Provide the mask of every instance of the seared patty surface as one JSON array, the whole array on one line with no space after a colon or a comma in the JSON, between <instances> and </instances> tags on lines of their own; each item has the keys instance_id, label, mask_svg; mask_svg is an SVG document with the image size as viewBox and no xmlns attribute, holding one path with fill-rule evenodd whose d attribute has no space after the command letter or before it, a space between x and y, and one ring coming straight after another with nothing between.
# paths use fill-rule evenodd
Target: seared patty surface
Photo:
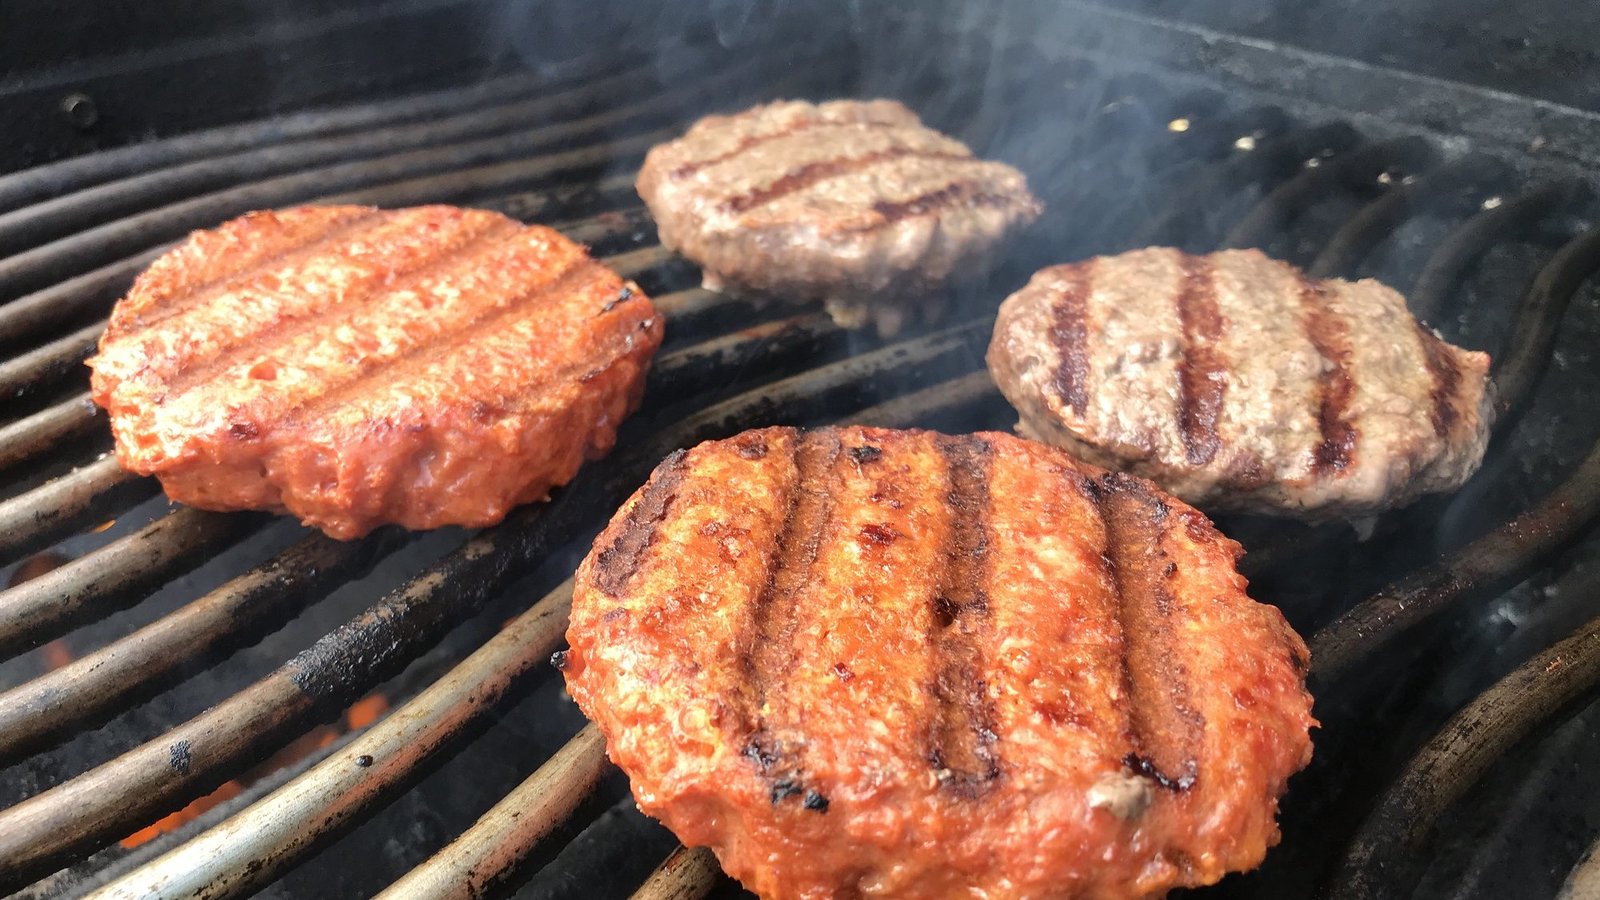
<instances>
[{"instance_id":1,"label":"seared patty surface","mask_svg":"<svg viewBox=\"0 0 1600 900\"><path fill-rule=\"evenodd\" d=\"M763 897L1138 897L1209 882L1258 864L1277 837L1275 813L1286 779L1309 760L1310 699L1303 686L1307 649L1274 608L1251 601L1234 566L1240 547L1214 530L1205 517L1139 478L1086 465L1057 449L1003 434L961 436L855 427L801 432L780 426L672 454L621 509L578 571L564 669L571 695L601 729L642 810L663 820L686 844L712 846L727 871Z\"/></svg>"},{"instance_id":2,"label":"seared patty surface","mask_svg":"<svg viewBox=\"0 0 1600 900\"><path fill-rule=\"evenodd\" d=\"M923 125L915 114L897 102L840 100L817 104L787 100L698 121L682 138L651 149L639 174L638 189L658 224L661 242L702 266L709 288L729 287L798 300L824 300L841 323L856 327L875 317L882 331L894 331L907 316L928 316L928 292L955 275L972 276L988 269L996 247L1008 233L1038 217L1039 207L1020 172L1007 165L976 158L966 146Z\"/></svg>"},{"instance_id":3,"label":"seared patty surface","mask_svg":"<svg viewBox=\"0 0 1600 900\"><path fill-rule=\"evenodd\" d=\"M1252 249L1192 256L1170 248L1150 248L1044 269L1002 305L987 359L996 383L1021 414L1023 432L1103 465L1149 477L1180 497L1207 508L1285 514L1314 519L1367 515L1463 484L1481 465L1493 417L1488 355L1451 346L1413 318L1400 294L1376 281L1318 280Z\"/></svg>"},{"instance_id":4,"label":"seared patty surface","mask_svg":"<svg viewBox=\"0 0 1600 900\"><path fill-rule=\"evenodd\" d=\"M573 476L583 460L609 451L619 422L637 406L649 362L662 337L662 321L644 294L589 258L583 248L546 227L526 226L496 213L436 205L391 211L341 205L252 213L191 237L152 265L117 305L91 365L93 397L109 414L121 465L159 478L171 499L202 508L286 510L337 538L353 538L391 521L412 528L493 524L514 505L538 499Z\"/></svg>"}]
</instances>

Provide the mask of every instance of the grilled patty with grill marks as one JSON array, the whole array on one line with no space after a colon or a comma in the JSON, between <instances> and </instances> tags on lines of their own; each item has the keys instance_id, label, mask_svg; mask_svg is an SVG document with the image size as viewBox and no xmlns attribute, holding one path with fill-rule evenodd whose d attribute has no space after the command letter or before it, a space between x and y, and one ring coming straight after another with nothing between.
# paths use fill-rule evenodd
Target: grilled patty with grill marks
<instances>
[{"instance_id":1,"label":"grilled patty with grill marks","mask_svg":"<svg viewBox=\"0 0 1600 900\"><path fill-rule=\"evenodd\" d=\"M1451 346L1413 318L1400 294L1375 281L1320 280L1251 249L1192 256L1172 248L1151 248L1044 269L1002 305L987 359L996 383L1020 413L1023 433L1060 446L1101 465L1148 476L1185 500L1213 509L1289 514L1312 519L1364 516L1462 485L1481 465L1493 417L1488 355Z\"/></svg>"},{"instance_id":2,"label":"grilled patty with grill marks","mask_svg":"<svg viewBox=\"0 0 1600 900\"><path fill-rule=\"evenodd\" d=\"M713 847L725 869L763 897L1141 897L1257 866L1277 836L1275 809L1288 777L1309 760L1310 699L1303 687L1308 651L1276 609L1250 601L1234 565L1239 549L1200 514L1139 478L1086 465L1058 449L998 433L963 436L857 427L803 431L778 426L672 454L620 510L578 571L563 669L571 695L606 735L610 756L629 776L640 808L664 821L686 844Z\"/></svg>"},{"instance_id":3,"label":"grilled patty with grill marks","mask_svg":"<svg viewBox=\"0 0 1600 900\"><path fill-rule=\"evenodd\" d=\"M934 318L940 311L924 293L956 275L971 276L986 271L994 248L1008 233L1038 217L1039 207L1020 172L1007 165L978 159L961 143L925 127L914 113L895 101L840 101L817 104L795 101L769 103L735 115L707 117L694 125L682 138L651 149L638 176L638 190L656 219L662 244L680 252L704 268L707 288L728 287L800 300L823 300L840 323L854 328L874 319L883 333L896 331L907 316Z\"/></svg>"},{"instance_id":4,"label":"grilled patty with grill marks","mask_svg":"<svg viewBox=\"0 0 1600 900\"><path fill-rule=\"evenodd\" d=\"M664 329L649 299L556 232L483 211L432 205L395 211L338 205L253 213L198 233L154 263L116 306L91 368L94 399L108 411L122 467L159 478L171 499L202 508L286 510L337 538L353 538L391 521L412 528L494 524L514 505L541 498L573 476L583 460L610 451L618 424L638 405L646 370Z\"/></svg>"}]
</instances>

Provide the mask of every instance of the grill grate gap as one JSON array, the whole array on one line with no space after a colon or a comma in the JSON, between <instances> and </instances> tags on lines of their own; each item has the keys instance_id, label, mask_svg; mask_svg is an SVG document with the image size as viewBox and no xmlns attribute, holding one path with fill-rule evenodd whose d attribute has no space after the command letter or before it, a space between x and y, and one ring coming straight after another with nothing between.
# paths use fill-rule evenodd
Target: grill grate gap
<instances>
[{"instance_id":1,"label":"grill grate gap","mask_svg":"<svg viewBox=\"0 0 1600 900\"><path fill-rule=\"evenodd\" d=\"M0 238L23 242L71 229L102 211L108 223L0 261L27 296L0 307L0 338L25 348L62 335L104 309L135 268L114 259L268 197L345 192L341 199L394 204L463 198L565 226L657 293L671 322L646 411L630 423L618 455L586 470L552 505L527 510L468 544L492 554L480 560L453 553L442 565L452 589L474 593L489 611L448 635L462 601L419 586L408 603L387 602L392 619L346 630L345 637L394 636L406 648L383 664L368 661L328 675L326 707L305 708L290 699L248 710L295 709L284 740L403 667L395 700L406 700L495 629L493 594L547 553L571 565L544 531L589 533L666 449L748 425L822 421L857 408L870 421L948 423L953 427L1006 427L1013 416L986 385L981 357L989 326L978 301L950 329L918 334L894 345L839 333L812 311L777 305L764 308L694 289L699 275L660 250L630 193L631 167L649 144L697 113L692 103L634 112L540 127L540 137L517 134L504 120L478 121L481 110L504 110L514 90L452 120L467 132L514 137L492 148L403 150L388 169L355 151L312 176L285 162L282 174L205 196L204 152L177 151L157 193L93 175L89 197L150 196L172 204L145 217L124 218L115 202L92 214L81 196L30 225L26 207L0 217ZM1537 219L1561 216L1587 193L1568 180L1541 186L1460 152L1459 145L1356 130L1334 119L1296 116L1143 75L1122 75L1079 61L1000 70L985 56L957 56L954 62L928 60L887 86L928 110L929 119L1026 168L1055 210L977 300L988 302L1043 261L1162 238L1202 243L1282 233L1278 250L1327 271L1418 274L1420 301L1474 334L1505 333L1489 325L1550 258L1532 233ZM1318 528L1249 544L1265 548L1264 583L1286 585L1281 599L1301 626L1372 589L1358 579L1294 586L1280 576L1305 556L1387 580L1499 520L1488 510L1454 515L1472 494L1391 522L1411 546L1389 555ZM79 427L68 407L45 408L49 390L82 378L78 363L97 332L92 324L42 355L0 363L0 394L24 412L47 408L49 414L0 433L0 458L20 464ZM1537 445L1579 370L1572 342L1594 329L1592 296L1580 295L1581 326L1554 333L1555 366L1511 443L1498 459L1551 469L1552 447ZM272 646L245 681L282 682L270 667L374 601L375 594L352 589L316 604L262 646ZM1591 264L1594 239L1585 235L1560 256L1528 322L1553 323ZM1491 491L1493 512L1520 510L1537 494L1504 461L1488 468L1469 491ZM1027 106L1063 97L1069 138L1050 147L1025 126ZM556 683L547 677L459 752L515 755L497 743L516 714ZM1535 373L1551 350L1538 327L1518 329L1511 372ZM268 749L228 724L234 762L203 761L219 778ZM348 834L395 834L391 820L422 795L410 793ZM1117 167L1158 169L1145 190L1130 194L1124 181L1083 177ZM89 475L0 504L17 519ZM18 532L15 554L46 546L71 528L52 526ZM733 106L713 79L701 79L668 91ZM468 824L463 820L408 849L403 869ZM1104 208L1106 226L1086 236L1067 210ZM104 492L88 499L73 528L114 505ZM420 560L408 552L389 574L402 588ZM33 826L28 853L45 853L58 835ZM1507 275L1509 245L1526 246L1527 271ZM1587 436L1565 434L1556 458L1571 460ZM316 862L276 886L315 885ZM1566 514L1587 521L1592 503L1577 494ZM1269 868L1298 860L1290 841L1269 860ZM1019 97L1015 113L981 101L995 95ZM1304 816L1301 789L1290 795L1288 817ZM759 83L755 67L717 77ZM797 71L793 84L820 91L810 72ZM1483 191L1505 199L1480 213ZM1138 153L1117 154L1120 139L1135 140ZM438 763L418 759L408 781ZM1235 882L1273 885L1272 873ZM1532 378L1512 377L1515 398ZM0 200L18 187L0 178ZM525 765L500 790L533 772ZM1575 487L1599 483L1584 470ZM448 762L426 780L459 769ZM194 792L173 792L167 806ZM620 136L609 124L631 122Z\"/></svg>"}]
</instances>

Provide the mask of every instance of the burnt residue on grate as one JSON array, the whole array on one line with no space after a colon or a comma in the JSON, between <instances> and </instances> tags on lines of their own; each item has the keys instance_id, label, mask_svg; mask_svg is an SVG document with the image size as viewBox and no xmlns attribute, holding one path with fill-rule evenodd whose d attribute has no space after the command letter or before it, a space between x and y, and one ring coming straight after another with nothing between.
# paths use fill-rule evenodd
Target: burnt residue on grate
<instances>
[{"instance_id":1,"label":"burnt residue on grate","mask_svg":"<svg viewBox=\"0 0 1600 900\"><path fill-rule=\"evenodd\" d=\"M735 49L616 63L548 90L537 75L516 76L459 106L437 99L317 114L273 145L256 124L208 139L152 145L0 180L0 398L1 549L14 561L63 541L74 562L0 594L0 677L0 759L11 808L0 811L0 888L48 892L119 876L123 887L179 879L209 893L372 895L414 868L469 867L466 883L503 889L520 878L536 896L582 896L620 844L660 857L671 845L660 833L609 812L568 843L591 809L561 791L589 791L588 775L545 771L541 799L562 810L532 826L482 824L465 847L450 843L537 770L580 725L548 667L531 665L489 716L478 692L430 714L451 720L448 741L402 754L351 751L327 774L289 763L286 791L312 785L298 844L255 833L220 842L242 853L166 870L158 857L221 821L218 813L128 853L119 840L303 740L376 687L399 709L460 666L493 681L469 663L497 628L533 605L515 586L540 567L572 558L654 466L675 450L754 426L840 420L1008 429L1016 420L981 372L994 304L1040 266L1160 240L1200 251L1225 243L1261 245L1320 276L1377 277L1412 295L1417 311L1449 338L1495 351L1504 415L1485 471L1462 491L1380 519L1377 540L1242 518L1221 523L1248 546L1254 594L1278 602L1313 643L1321 733L1316 767L1294 783L1284 805L1285 838L1260 874L1229 881L1234 896L1305 895L1382 797L1415 797L1416 777L1389 784L1455 711L1509 672L1542 700L1512 714L1462 719L1503 737L1538 729L1587 672L1588 644L1562 646L1563 670L1518 668L1584 623L1581 573L1597 555L1586 528L1600 510L1599 427L1573 418L1574 398L1600 395L1600 317L1587 278L1600 263L1588 173L1491 142L1428 136L1401 120L1228 89L1188 68L1118 67L1119 31L1084 13L1106 41L1084 56L1009 41L1029 24L1020 10L973 10L945 20L913 15L880 32L867 11L844 45L756 54ZM553 223L610 259L659 301L669 333L641 408L610 458L587 466L573 484L491 530L336 544L282 524L139 505L157 489L94 457L104 446L80 366L111 303L161 243L254 206L321 199L389 205L463 201ZM781 96L896 95L979 152L1021 166L1048 212L988 282L955 288L948 323L892 343L840 331L814 310L700 291L697 273L660 247L630 184L642 152L701 113ZM980 781L989 757L978 709L932 743ZM1347 878L1387 878L1390 867L1360 869L1364 852L1440 813L1406 802L1427 815L1403 821L1381 811L1345 871ZM773 747L773 800L829 817L829 798L783 772ZM1137 760L1181 790L1187 777L1182 741L1154 741ZM1195 389L1191 453L1206 453L1209 400ZM642 538L624 534L613 554L619 579ZM880 454L869 446L840 448L847 465L874 466ZM1213 40L1219 61L1266 51ZM1558 882L1592 835L1547 867ZM953 595L948 617L981 616L980 605ZM703 858L687 853L678 864L703 887ZM624 796L614 775L599 788L603 806ZM372 725L373 739L399 734L407 719ZM116 517L105 541L77 534ZM1183 709L1161 734L1188 735ZM918 47L918 52L856 54L865 47ZM531 877L516 861L554 861Z\"/></svg>"}]
</instances>

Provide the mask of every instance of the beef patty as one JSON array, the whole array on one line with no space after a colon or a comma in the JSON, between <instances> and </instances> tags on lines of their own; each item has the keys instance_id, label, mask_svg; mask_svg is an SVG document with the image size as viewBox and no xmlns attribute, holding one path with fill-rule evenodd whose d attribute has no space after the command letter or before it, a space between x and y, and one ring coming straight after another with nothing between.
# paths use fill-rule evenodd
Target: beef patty
<instances>
[{"instance_id":1,"label":"beef patty","mask_svg":"<svg viewBox=\"0 0 1600 900\"><path fill-rule=\"evenodd\" d=\"M1413 318L1399 293L1374 281L1318 280L1252 249L1191 256L1174 249L1151 248L1044 269L1002 305L987 359L996 383L1021 414L1023 433L1062 446L1093 462L1149 477L1184 499L1211 509L1289 514L1307 518L1359 517L1409 502L1421 494L1455 489L1474 473L1482 461L1493 416L1487 355L1451 346Z\"/></svg>"},{"instance_id":2,"label":"beef patty","mask_svg":"<svg viewBox=\"0 0 1600 900\"><path fill-rule=\"evenodd\" d=\"M855 328L875 318L881 332L894 332L908 315L932 319L940 310L926 293L957 274L972 275L988 270L993 249L1010 231L1037 218L1039 207L1020 172L1007 165L977 159L965 145L924 126L915 114L895 101L838 101L815 104L795 101L766 104L735 115L705 117L681 138L650 150L638 177L638 189L657 222L661 241L703 267L708 288L732 288L800 300L823 300L840 323Z\"/></svg>"},{"instance_id":3,"label":"beef patty","mask_svg":"<svg viewBox=\"0 0 1600 900\"><path fill-rule=\"evenodd\" d=\"M1302 687L1308 651L1276 609L1250 601L1234 565L1240 548L1193 510L1138 477L1092 468L1055 448L996 433L954 437L916 430L768 428L672 454L617 514L578 571L564 669L570 693L606 736L611 757L629 775L639 807L664 821L686 844L713 847L726 870L763 897L1135 897L1213 881L1259 863L1277 835L1274 813L1287 778L1309 760L1310 698Z\"/></svg>"},{"instance_id":4,"label":"beef patty","mask_svg":"<svg viewBox=\"0 0 1600 900\"><path fill-rule=\"evenodd\" d=\"M648 299L558 233L489 212L436 206L390 211L344 205L252 213L191 237L153 263L114 310L91 367L94 399L108 411L119 461L126 469L159 478L171 499L202 508L287 510L336 538L353 538L389 521L411 528L494 524L514 505L541 498L574 475L583 459L609 451L618 424L639 402L645 370L662 337L662 322Z\"/></svg>"}]
</instances>

